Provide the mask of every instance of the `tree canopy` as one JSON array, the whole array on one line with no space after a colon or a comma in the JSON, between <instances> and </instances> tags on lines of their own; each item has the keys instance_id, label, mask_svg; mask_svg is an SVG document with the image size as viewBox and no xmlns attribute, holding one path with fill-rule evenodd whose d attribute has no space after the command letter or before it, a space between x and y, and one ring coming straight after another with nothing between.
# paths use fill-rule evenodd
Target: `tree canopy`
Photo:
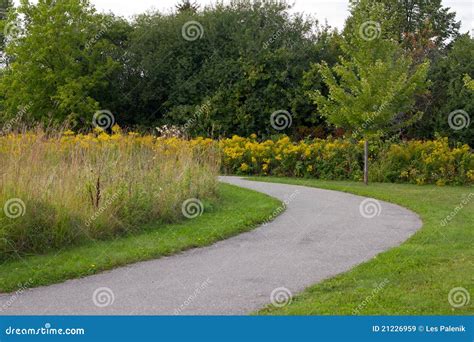
<instances>
[{"instance_id":1,"label":"tree canopy","mask_svg":"<svg viewBox=\"0 0 474 342\"><path fill-rule=\"evenodd\" d=\"M190 136L202 135L214 137L257 134L263 138L282 133L298 138L339 135L372 117L371 124L363 126L373 134L378 134L382 126L394 128L405 138L430 138L440 134L457 141L472 143L472 129L453 130L448 121L449 114L458 109L472 114L472 95L468 81L474 77L472 64L473 38L461 34L454 13L439 0L425 1L364 0L351 2L351 13L342 32L320 24L314 18L289 12L290 6L282 2L235 1L225 5L199 6L193 1L178 1L174 13L149 12L128 20L108 14L99 14L87 0L40 0L35 3L25 0L11 10L11 1L0 0L4 10L0 11L0 31L8 34L0 36L2 59L0 63L0 123L14 118L22 107L29 106L24 119L31 126L37 122L67 124L74 129L91 128L93 114L99 110L109 110L121 126L149 130L165 124L185 127ZM337 101L347 101L347 111L327 123L328 113L336 101L330 95L337 87L341 88ZM270 123L273 113L287 113L292 124L278 130ZM411 127L401 127L422 115L422 119ZM421 82L426 68L430 82ZM429 92L421 92L425 85L430 85Z\"/></svg>"},{"instance_id":2,"label":"tree canopy","mask_svg":"<svg viewBox=\"0 0 474 342\"><path fill-rule=\"evenodd\" d=\"M450 137L454 140L474 145L474 130L467 126L460 129L453 129L453 125L449 119L449 114L458 111L462 111L469 115L474 114L474 93L465 86L465 77L474 76L474 39L465 34L457 38L453 43L446 55L440 55L433 61L428 76L432 83L429 101L425 106L423 119L410 130L410 136L415 137L432 138L437 134Z\"/></svg>"},{"instance_id":3,"label":"tree canopy","mask_svg":"<svg viewBox=\"0 0 474 342\"><path fill-rule=\"evenodd\" d=\"M385 6L381 3L374 3L363 0L353 7L352 16L341 45L342 49L348 57L341 57L340 62L331 68L324 62L316 66L320 71L329 90L329 95L325 96L318 90L311 94L317 104L322 115L326 117L329 122L352 133L357 133L365 138L376 135L381 135L383 131L398 129L414 122L418 116L412 112L416 94L423 92L426 87L425 80L429 65L428 61L415 67L410 56L404 53L397 41L384 37L382 33L386 27L381 18L385 12Z\"/></svg>"},{"instance_id":4,"label":"tree canopy","mask_svg":"<svg viewBox=\"0 0 474 342\"><path fill-rule=\"evenodd\" d=\"M29 105L28 120L62 122L67 120L84 125L89 122L94 112L101 107L99 99L94 95L107 90L108 78L120 66L113 58L113 51L116 47L107 34L110 26L114 25L114 17L96 14L86 0L66 0L62 1L40 0L37 4L33 5L25 1L12 13L10 23L23 29L17 36L7 37L6 53L11 60L0 82L0 88L5 97L3 104L6 117L14 117L20 107Z\"/></svg>"},{"instance_id":5,"label":"tree canopy","mask_svg":"<svg viewBox=\"0 0 474 342\"><path fill-rule=\"evenodd\" d=\"M342 50L345 54L332 69L324 62L316 66L319 70L328 89L328 96L323 95L318 89L310 95L318 105L319 111L327 118L328 122L343 129L354 137L363 137L365 141L365 163L364 182L368 183L368 139L375 136L381 137L388 131L392 131L409 125L419 119L419 115L411 113L415 102L415 95L420 94L426 87L425 81L429 65L428 62L415 66L410 55L404 52L397 40L391 39L391 32L382 34L390 22L382 20L386 11L384 3L375 3L371 1L362 0L352 6L352 16L347 25L341 45Z\"/></svg>"}]
</instances>

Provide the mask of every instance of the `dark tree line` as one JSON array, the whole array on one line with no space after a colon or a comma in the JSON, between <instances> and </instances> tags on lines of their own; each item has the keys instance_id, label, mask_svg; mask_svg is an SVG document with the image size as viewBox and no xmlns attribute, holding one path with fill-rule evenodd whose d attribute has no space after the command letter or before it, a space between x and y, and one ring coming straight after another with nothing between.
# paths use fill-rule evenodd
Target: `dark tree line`
<instances>
[{"instance_id":1,"label":"dark tree line","mask_svg":"<svg viewBox=\"0 0 474 342\"><path fill-rule=\"evenodd\" d=\"M327 125L308 93L318 90L327 95L323 80L313 66L325 61L331 68L345 55L341 48L341 40L344 34L320 24L313 18L301 15L290 15L288 5L243 1L203 8L188 0L178 4L173 14L151 13L139 15L131 22L115 16L97 13L86 0L39 0L36 5L23 0L18 8L8 11L8 0L0 0L5 10L0 13L0 32L7 32L7 36L1 36L0 47L5 61L0 72L0 122L13 119L21 107L28 105L27 123L40 122L59 124L66 122L75 129L88 128L95 110L108 109L113 113L118 124L125 127L148 129L166 124L186 125L192 135L220 136L257 134L263 137L278 133L269 123L272 112L284 110L292 114L292 126L283 132L297 137L337 135L343 133ZM397 41L416 63L430 59L430 92L416 98L416 110L423 112L423 117L416 125L400 132L401 136L409 138L431 138L438 134L473 144L473 129L451 130L446 119L451 111L458 110L474 113L473 91L464 86L466 75L474 78L474 45L472 37L461 34L453 12L442 5L440 0L416 0L404 1L382 0L385 6L383 35ZM349 17L345 30L350 27L353 17Z\"/></svg>"}]
</instances>

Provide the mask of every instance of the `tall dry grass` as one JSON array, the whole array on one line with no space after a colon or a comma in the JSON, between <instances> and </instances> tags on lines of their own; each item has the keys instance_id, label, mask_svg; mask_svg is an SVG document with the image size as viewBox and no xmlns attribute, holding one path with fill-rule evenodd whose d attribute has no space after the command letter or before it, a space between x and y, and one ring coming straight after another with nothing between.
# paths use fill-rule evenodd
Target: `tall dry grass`
<instances>
[{"instance_id":1,"label":"tall dry grass","mask_svg":"<svg viewBox=\"0 0 474 342\"><path fill-rule=\"evenodd\" d=\"M84 135L67 132L51 136L39 131L0 137L0 259L6 259L19 254L40 253L78 243L86 239L106 239L140 230L146 223L158 221L164 222L178 220L182 215L182 202L190 198L206 199L216 194L220 155L211 141L191 142L174 138L166 139L149 136L140 136L134 133L109 135L97 132Z\"/></svg>"}]
</instances>

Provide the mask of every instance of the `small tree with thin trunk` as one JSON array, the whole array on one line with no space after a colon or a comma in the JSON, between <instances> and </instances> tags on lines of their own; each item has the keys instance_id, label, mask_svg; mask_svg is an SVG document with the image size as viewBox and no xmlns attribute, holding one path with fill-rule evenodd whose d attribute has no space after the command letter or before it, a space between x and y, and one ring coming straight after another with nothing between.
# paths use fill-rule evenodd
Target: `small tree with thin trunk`
<instances>
[{"instance_id":1,"label":"small tree with thin trunk","mask_svg":"<svg viewBox=\"0 0 474 342\"><path fill-rule=\"evenodd\" d=\"M336 65L331 68L324 62L314 66L318 68L328 89L328 96L323 96L319 90L309 94L318 106L318 110L327 120L331 124L343 129L355 138L361 138L365 141L364 166L364 182L368 184L368 145L371 138L380 137L387 133L411 124L421 117L421 113L413 113L412 109L415 102L415 95L423 92L426 88L426 76L429 66L428 61L418 65L414 65L410 57L404 53L396 39L384 34L384 23L382 19L385 10L383 4L362 0L352 6L352 14L341 43L344 55Z\"/></svg>"}]
</instances>

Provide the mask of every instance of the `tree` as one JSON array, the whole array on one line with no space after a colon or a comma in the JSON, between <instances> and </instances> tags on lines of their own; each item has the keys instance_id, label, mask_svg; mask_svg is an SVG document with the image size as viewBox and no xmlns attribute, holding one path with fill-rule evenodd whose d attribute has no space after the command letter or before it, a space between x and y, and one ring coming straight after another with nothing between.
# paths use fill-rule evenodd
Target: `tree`
<instances>
[{"instance_id":1,"label":"tree","mask_svg":"<svg viewBox=\"0 0 474 342\"><path fill-rule=\"evenodd\" d=\"M474 146L474 130L468 128L470 126L454 125L449 119L449 114L458 111L463 111L466 118L466 124L470 121L467 117L469 114L474 112L474 93L466 88L464 79L468 74L472 79L474 76L474 39L465 34L458 37L452 44L446 54L438 56L433 62L427 77L431 80L432 84L430 88L431 92L430 100L424 110L423 120L415 124L407 133L409 137L433 138L437 135L447 136L451 142L461 142Z\"/></svg>"},{"instance_id":2,"label":"tree","mask_svg":"<svg viewBox=\"0 0 474 342\"><path fill-rule=\"evenodd\" d=\"M390 25L385 28L397 34L398 40L402 43L405 48L414 49L419 48L420 40L425 39L426 44L433 43L434 47L441 48L449 41L453 39L459 34L460 22L456 22L456 13L450 11L450 8L442 6L442 0L378 0L370 0L375 3L382 2L385 6L385 11L384 20L390 20Z\"/></svg>"},{"instance_id":3,"label":"tree","mask_svg":"<svg viewBox=\"0 0 474 342\"><path fill-rule=\"evenodd\" d=\"M404 137L421 138L433 138L436 131L440 131L440 126L444 127L441 131L449 136L454 135L449 132L446 117L448 113L441 113L440 109L445 103L452 102L452 97L448 96L445 89L450 83L449 78L439 70L438 65L443 63L452 48L452 42L458 40L459 36L460 22L456 21L456 13L449 8L443 6L441 0L370 0L374 3L381 2L385 5L385 10L381 21L385 21L384 32L393 34L393 39L399 41L404 50L412 57L415 64L422 63L427 57L430 61L430 69L427 76L433 82L429 92L416 96L415 108L419 111L424 113L423 118L410 128L404 129L403 133ZM466 130L453 133L458 137L464 138ZM453 61L455 68L461 69L464 67ZM348 25L345 30L350 30L352 26ZM456 90L460 91L458 85Z\"/></svg>"},{"instance_id":4,"label":"tree","mask_svg":"<svg viewBox=\"0 0 474 342\"><path fill-rule=\"evenodd\" d=\"M177 3L176 8L178 12L184 12L189 11L194 13L198 11L199 7L194 1L192 4L190 0L183 0L178 4Z\"/></svg>"},{"instance_id":5,"label":"tree","mask_svg":"<svg viewBox=\"0 0 474 342\"><path fill-rule=\"evenodd\" d=\"M9 10L13 7L13 3L12 0L0 0L0 67L2 67L6 62L4 48L5 50L6 39L5 35L5 31L7 31L8 20L8 14Z\"/></svg>"},{"instance_id":6,"label":"tree","mask_svg":"<svg viewBox=\"0 0 474 342\"><path fill-rule=\"evenodd\" d=\"M115 44L105 38L112 23L107 21L110 17L97 14L87 0L39 0L37 4L31 4L28 0L23 0L12 15L15 25L22 28L23 33L7 41L6 52L11 62L0 82L0 93L4 94L3 104L5 111L5 118L17 116L18 108L25 106L29 107L27 120L32 121L43 121L59 123L69 120L73 123L91 124L92 115L100 108L100 103L94 95L106 90L108 85L107 77L120 66L111 56Z\"/></svg>"},{"instance_id":7,"label":"tree","mask_svg":"<svg viewBox=\"0 0 474 342\"><path fill-rule=\"evenodd\" d=\"M142 15L137 18L126 54L131 58L126 70L129 90L126 97L130 102L124 105L120 111L126 112L125 125L147 127L160 126L166 124L187 125L191 135L221 136L258 134L265 137L279 132L270 125L271 114L278 110L286 110L293 115L293 125L283 132L289 135L296 126L312 124L312 114L315 110L314 104L304 95L303 74L309 67L311 61L319 61L334 51L324 49L327 41L324 31L316 32L317 21L299 16L291 16L286 5L243 1L228 5L219 4L196 12L182 12L166 15L158 13ZM197 112L202 113L191 125L187 124ZM196 36L187 36L186 28L193 28Z\"/></svg>"},{"instance_id":8,"label":"tree","mask_svg":"<svg viewBox=\"0 0 474 342\"><path fill-rule=\"evenodd\" d=\"M385 12L384 4L363 0L352 7L352 18L349 23L350 27L346 30L341 47L347 57L341 57L339 63L332 68L323 62L317 66L328 89L328 97L324 96L318 89L310 95L317 104L319 111L327 118L328 122L349 132L355 137L360 135L364 140L364 183L368 184L368 149L369 139L381 136L389 132L411 124L421 116L411 111L415 101L414 95L420 93L426 88L425 81L429 63L414 66L411 58L405 54L396 40L392 39L391 32L384 33L384 29L389 23L383 20Z\"/></svg>"},{"instance_id":9,"label":"tree","mask_svg":"<svg viewBox=\"0 0 474 342\"><path fill-rule=\"evenodd\" d=\"M0 0L0 21L6 21L8 18L8 14L10 9L13 8L13 1L11 0ZM7 23L4 23L2 28L3 28L0 32L0 43L4 43L5 35L5 24ZM2 47L5 45L1 45Z\"/></svg>"}]
</instances>

